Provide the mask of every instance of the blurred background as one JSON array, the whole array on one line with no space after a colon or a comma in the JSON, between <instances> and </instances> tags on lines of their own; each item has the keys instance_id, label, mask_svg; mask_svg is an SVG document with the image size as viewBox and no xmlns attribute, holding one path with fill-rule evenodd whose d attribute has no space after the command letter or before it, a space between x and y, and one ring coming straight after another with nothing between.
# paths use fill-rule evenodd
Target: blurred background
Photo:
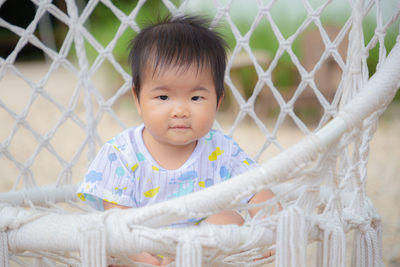
<instances>
[{"instance_id":1,"label":"blurred background","mask_svg":"<svg viewBox=\"0 0 400 267\"><path fill-rule=\"evenodd\" d=\"M70 29L66 20L68 12L66 2L62 0L51 1L57 16L47 11L37 19L39 0L8 0L0 2L0 140L2 147L0 158L0 192L19 189L33 184L42 185L65 181L77 183L81 180L87 167L89 151L86 129L88 123L96 123L98 127L95 149L126 127L140 123L129 91L130 73L127 58L129 43L143 25L169 13L168 5L160 0L137 1L133 0L98 1L74 0L87 33L84 45L90 71L91 86L95 89L89 97L79 82L79 70L82 66L70 35ZM371 144L368 191L384 221L384 257L387 266L400 266L400 209L393 207L400 199L399 183L400 163L400 92L381 118L378 130ZM308 16L302 0L281 0L273 3L270 14L274 25L264 16L256 26L252 26L258 12L258 3L268 3L272 1L257 1L235 0L219 22L217 30L224 35L232 52L238 42L233 31L245 35L249 30L253 31L249 40L249 44L258 63L264 70L268 69L280 48L275 25L285 40L295 34ZM320 19L326 34L332 42L338 38L338 51L341 58L340 62L330 54L323 62L319 61L326 48L316 23L311 23L295 38L291 48L305 70L310 72L320 63L315 73L315 84L327 102L331 104L342 75L341 64L347 62L348 30L339 39L339 34L351 15L347 0L336 0L323 9ZM253 120L246 116L231 134L249 154L262 162L304 137L305 133L288 115L278 127L276 122L282 109L268 86L264 85L255 102L255 112L280 145L271 144L264 152L259 150L270 143ZM244 49L232 61L229 78L245 101L251 97L259 79L254 63ZM272 82L286 103L292 99L301 80L301 76L289 53L283 52L272 71ZM293 108L294 113L312 131L317 128L325 111L324 106L311 87L307 87L297 98ZM387 30L384 41L384 48L377 44L370 49L367 64L370 77L374 74L382 48L389 52L395 44L399 29L399 17ZM223 129L228 132L238 116L240 106L227 85L225 98L217 119ZM184 2L183 12L187 14L202 14L212 19L219 14L213 0L193 0ZM363 20L365 46L371 42L377 27L375 5ZM400 0L382 0L381 5L383 22L387 22L392 11L399 8ZM137 12L134 21L128 21L129 27L121 27L121 17L127 18L133 12ZM308 1L312 9L320 8L326 1ZM180 0L167 2L177 7L182 6ZM84 106L89 103L93 109L89 112ZM229 1L219 1L225 4Z\"/></svg>"}]
</instances>

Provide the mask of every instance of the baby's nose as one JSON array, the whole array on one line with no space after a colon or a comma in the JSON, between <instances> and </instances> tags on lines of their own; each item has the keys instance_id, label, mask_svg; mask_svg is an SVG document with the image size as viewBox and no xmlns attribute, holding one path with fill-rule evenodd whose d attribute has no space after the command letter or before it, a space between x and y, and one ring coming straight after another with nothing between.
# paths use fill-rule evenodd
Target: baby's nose
<instances>
[{"instance_id":1,"label":"baby's nose","mask_svg":"<svg viewBox=\"0 0 400 267\"><path fill-rule=\"evenodd\" d=\"M179 104L175 106L172 111L172 117L176 117L180 118L184 117L188 117L190 114L188 107L184 104Z\"/></svg>"}]
</instances>

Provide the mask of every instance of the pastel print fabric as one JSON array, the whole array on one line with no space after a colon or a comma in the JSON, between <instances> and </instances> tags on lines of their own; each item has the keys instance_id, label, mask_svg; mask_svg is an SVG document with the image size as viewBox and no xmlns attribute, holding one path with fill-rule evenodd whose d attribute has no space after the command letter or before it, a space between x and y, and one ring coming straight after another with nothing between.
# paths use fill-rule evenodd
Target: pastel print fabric
<instances>
[{"instance_id":1,"label":"pastel print fabric","mask_svg":"<svg viewBox=\"0 0 400 267\"><path fill-rule=\"evenodd\" d=\"M106 143L101 149L91 164L84 179L78 190L78 197L97 210L103 210L102 200L129 207L142 207L189 194L224 181L258 165L241 149L233 139L216 130L211 130L207 135L200 139L194 151L187 161L177 170L167 170L158 165L145 147L142 137L143 125L127 129Z\"/></svg>"}]
</instances>

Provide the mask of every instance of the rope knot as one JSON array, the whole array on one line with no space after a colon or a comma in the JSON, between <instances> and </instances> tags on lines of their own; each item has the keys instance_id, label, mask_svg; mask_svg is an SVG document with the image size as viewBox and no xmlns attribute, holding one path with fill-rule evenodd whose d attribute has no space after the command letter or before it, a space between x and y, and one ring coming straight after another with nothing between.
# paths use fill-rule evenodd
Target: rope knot
<instances>
[{"instance_id":1,"label":"rope knot","mask_svg":"<svg viewBox=\"0 0 400 267\"><path fill-rule=\"evenodd\" d=\"M263 81L265 84L267 81L271 76L271 75L266 73L262 73L259 77L259 80Z\"/></svg>"},{"instance_id":2,"label":"rope knot","mask_svg":"<svg viewBox=\"0 0 400 267\"><path fill-rule=\"evenodd\" d=\"M282 112L283 112L287 114L291 113L293 108L292 105L288 104L284 104L281 108Z\"/></svg>"},{"instance_id":3,"label":"rope knot","mask_svg":"<svg viewBox=\"0 0 400 267\"><path fill-rule=\"evenodd\" d=\"M229 7L225 6L222 6L218 8L218 12L221 14L225 14L229 12Z\"/></svg>"},{"instance_id":4,"label":"rope knot","mask_svg":"<svg viewBox=\"0 0 400 267\"><path fill-rule=\"evenodd\" d=\"M337 112L337 108L331 105L326 109L326 112L327 114L332 116L333 117L335 116Z\"/></svg>"},{"instance_id":5,"label":"rope knot","mask_svg":"<svg viewBox=\"0 0 400 267\"><path fill-rule=\"evenodd\" d=\"M280 46L285 50L288 50L289 49L291 45L291 41L287 40L283 40L285 41L280 42Z\"/></svg>"},{"instance_id":6,"label":"rope knot","mask_svg":"<svg viewBox=\"0 0 400 267\"><path fill-rule=\"evenodd\" d=\"M328 50L330 54L334 54L338 49L337 46L331 43L327 48L327 50Z\"/></svg>"},{"instance_id":7,"label":"rope knot","mask_svg":"<svg viewBox=\"0 0 400 267\"><path fill-rule=\"evenodd\" d=\"M248 42L249 42L248 38L242 37L237 40L239 44L243 47L248 46Z\"/></svg>"},{"instance_id":8,"label":"rope knot","mask_svg":"<svg viewBox=\"0 0 400 267\"><path fill-rule=\"evenodd\" d=\"M302 76L302 80L308 83L309 84L311 84L312 83L314 79L313 80L313 75L309 73L306 74Z\"/></svg>"},{"instance_id":9,"label":"rope knot","mask_svg":"<svg viewBox=\"0 0 400 267\"><path fill-rule=\"evenodd\" d=\"M269 12L270 14L270 7L268 6L262 6L260 7L259 8L259 13L263 14L261 15L267 16L268 14Z\"/></svg>"},{"instance_id":10,"label":"rope knot","mask_svg":"<svg viewBox=\"0 0 400 267\"><path fill-rule=\"evenodd\" d=\"M253 105L250 103L245 103L245 104L241 106L241 109L247 113L251 113L254 109Z\"/></svg>"},{"instance_id":11,"label":"rope knot","mask_svg":"<svg viewBox=\"0 0 400 267\"><path fill-rule=\"evenodd\" d=\"M309 13L309 15L308 15L312 20L317 21L320 19L320 12L316 11L312 11L314 12Z\"/></svg>"},{"instance_id":12,"label":"rope knot","mask_svg":"<svg viewBox=\"0 0 400 267\"><path fill-rule=\"evenodd\" d=\"M361 222L360 223L358 227L358 230L364 234L369 233L367 232L371 231L372 227L370 225L369 221L365 221L365 220Z\"/></svg>"}]
</instances>

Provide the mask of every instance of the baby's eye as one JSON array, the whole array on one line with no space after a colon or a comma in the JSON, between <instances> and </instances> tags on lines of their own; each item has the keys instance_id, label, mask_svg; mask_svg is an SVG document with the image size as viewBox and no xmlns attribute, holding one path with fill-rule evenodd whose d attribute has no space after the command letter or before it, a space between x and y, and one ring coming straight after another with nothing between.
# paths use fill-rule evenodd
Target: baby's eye
<instances>
[{"instance_id":1,"label":"baby's eye","mask_svg":"<svg viewBox=\"0 0 400 267\"><path fill-rule=\"evenodd\" d=\"M198 101L202 99L202 97L200 96L194 96L190 99L193 101Z\"/></svg>"},{"instance_id":2,"label":"baby's eye","mask_svg":"<svg viewBox=\"0 0 400 267\"><path fill-rule=\"evenodd\" d=\"M168 96L166 95L161 95L157 97L161 100L168 100Z\"/></svg>"}]
</instances>

